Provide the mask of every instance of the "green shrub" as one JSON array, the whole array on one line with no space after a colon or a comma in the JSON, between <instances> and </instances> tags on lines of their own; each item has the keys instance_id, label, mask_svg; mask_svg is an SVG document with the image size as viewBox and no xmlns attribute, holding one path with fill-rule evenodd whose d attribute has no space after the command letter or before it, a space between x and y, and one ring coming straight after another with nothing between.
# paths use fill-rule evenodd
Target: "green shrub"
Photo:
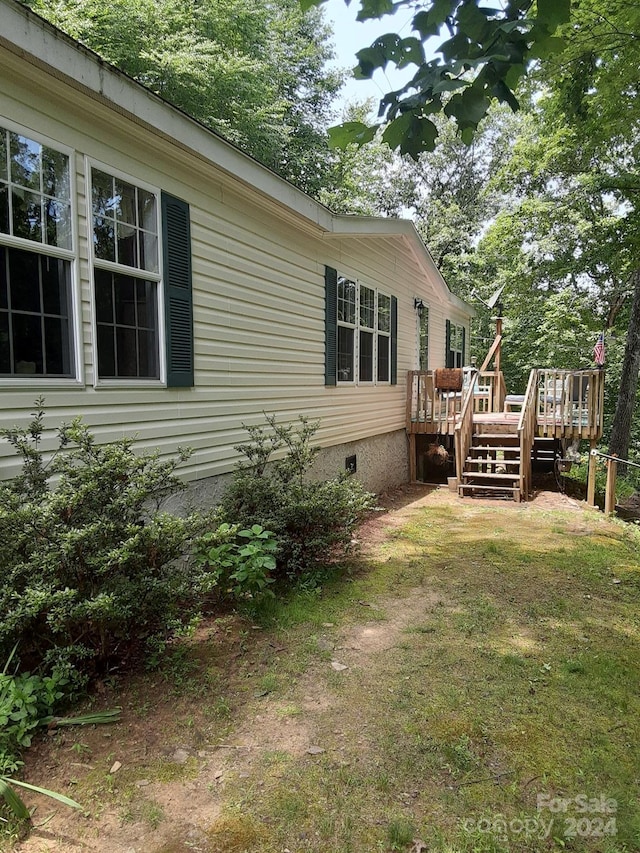
<instances>
[{"instance_id":1,"label":"green shrub","mask_svg":"<svg viewBox=\"0 0 640 853\"><path fill-rule=\"evenodd\" d=\"M313 573L344 557L350 549L356 524L375 506L374 496L365 490L357 480L346 474L324 481L314 481L309 478L309 470L320 449L310 444L319 424L300 416L298 425L284 426L277 424L273 416L267 416L267 426L248 426L249 442L235 447L247 457L238 467L232 483L223 496L220 515L225 522L247 528L256 523L273 533L278 542L277 561L277 574L292 577ZM281 451L283 455L272 462L271 456Z\"/></svg>"},{"instance_id":2,"label":"green shrub","mask_svg":"<svg viewBox=\"0 0 640 853\"><path fill-rule=\"evenodd\" d=\"M196 564L204 568L212 584L220 590L222 595L229 595L237 599L254 599L273 594L269 587L273 580L271 573L277 568L275 555L278 545L271 532L256 524L247 529L238 529L237 525L222 523L215 532L204 534L198 541L194 549Z\"/></svg>"},{"instance_id":3,"label":"green shrub","mask_svg":"<svg viewBox=\"0 0 640 853\"><path fill-rule=\"evenodd\" d=\"M202 577L189 571L187 563L180 558L200 520L196 515L182 518L159 511L162 500L184 487L174 473L178 461L161 461L156 454L134 454L130 438L100 447L79 419L58 429L59 447L47 463L41 449L44 417L41 400L28 428L1 431L23 459L22 474L0 488L0 612L6 614L0 623L0 655L6 657L17 641L23 668L34 669L77 680L80 672L89 675L98 667L128 658L150 637L165 636L191 616L201 593Z\"/></svg>"}]
</instances>

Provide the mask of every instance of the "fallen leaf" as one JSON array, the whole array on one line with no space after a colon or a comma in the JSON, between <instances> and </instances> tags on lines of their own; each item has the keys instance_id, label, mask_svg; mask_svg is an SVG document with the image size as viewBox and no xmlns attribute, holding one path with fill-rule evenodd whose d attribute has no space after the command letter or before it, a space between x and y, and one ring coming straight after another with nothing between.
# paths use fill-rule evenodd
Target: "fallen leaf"
<instances>
[{"instance_id":1,"label":"fallen leaf","mask_svg":"<svg viewBox=\"0 0 640 853\"><path fill-rule=\"evenodd\" d=\"M115 761L110 769L109 774L113 774L117 772L121 769L122 765L122 763L118 761Z\"/></svg>"},{"instance_id":2,"label":"fallen leaf","mask_svg":"<svg viewBox=\"0 0 640 853\"><path fill-rule=\"evenodd\" d=\"M332 660L334 661L331 661L331 667L337 672L343 671L349 668L348 667L348 666L343 664L336 660Z\"/></svg>"},{"instance_id":3,"label":"fallen leaf","mask_svg":"<svg viewBox=\"0 0 640 853\"><path fill-rule=\"evenodd\" d=\"M319 746L313 745L306 750L307 753L313 755L317 755L321 754L325 752L325 749Z\"/></svg>"}]
</instances>

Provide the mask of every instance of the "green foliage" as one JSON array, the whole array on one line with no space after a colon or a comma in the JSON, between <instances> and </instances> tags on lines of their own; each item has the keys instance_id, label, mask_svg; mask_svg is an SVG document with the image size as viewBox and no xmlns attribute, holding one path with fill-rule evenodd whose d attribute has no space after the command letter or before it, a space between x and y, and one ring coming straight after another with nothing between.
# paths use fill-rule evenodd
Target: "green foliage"
<instances>
[{"instance_id":1,"label":"green foliage","mask_svg":"<svg viewBox=\"0 0 640 853\"><path fill-rule=\"evenodd\" d=\"M454 119L463 141L469 144L493 101L505 103L514 111L520 107L514 88L534 60L544 58L562 49L565 41L555 36L556 30L570 18L570 0L545 0L541 2L511 2L492 9L479 0L433 0L418 6L412 21L412 29L418 36L401 37L393 32L378 37L371 46L358 52L357 76L368 78L391 63L400 68L415 64L417 71L406 85L385 95L381 100L378 115L381 120L370 129L386 127L383 138L393 148L416 159L424 152L434 150L439 130L431 117L441 114ZM358 19L362 21L394 13L400 5L384 0L360 0ZM351 123L332 129L332 144L342 147L359 140L368 141L365 124L356 127ZM423 43L444 32L447 36L434 51L440 58L428 59ZM325 0L301 0L304 6L318 5Z\"/></svg>"},{"instance_id":2,"label":"green foliage","mask_svg":"<svg viewBox=\"0 0 640 853\"><path fill-rule=\"evenodd\" d=\"M212 582L216 587L238 599L256 599L266 595L274 595L268 587L273 581L271 574L276 568L276 553L278 545L271 532L256 523L247 529L240 530L236 527L223 522L215 532L204 534L195 545L195 560L197 565L205 568Z\"/></svg>"},{"instance_id":3,"label":"green foliage","mask_svg":"<svg viewBox=\"0 0 640 853\"><path fill-rule=\"evenodd\" d=\"M228 523L247 528L257 525L273 533L278 542L276 575L294 577L320 571L330 563L345 556L350 550L354 527L374 505L374 497L355 479L346 475L323 481L313 481L308 474L319 449L310 444L319 424L301 416L297 425L279 425L273 416L267 416L267 427L256 425L246 427L251 440L235 448L246 455L247 461L239 464L233 482L224 495L221 506L222 518ZM270 461L275 453L279 457Z\"/></svg>"},{"instance_id":4,"label":"green foliage","mask_svg":"<svg viewBox=\"0 0 640 853\"><path fill-rule=\"evenodd\" d=\"M6 615L0 624L0 653L6 655L17 642L23 668L35 667L78 682L98 668L129 657L150 636L166 636L189 617L201 594L200 579L180 558L201 520L196 514L182 519L160 511L162 500L184 487L174 473L178 461L163 461L156 455L136 455L130 438L100 447L79 419L58 429L58 447L47 462L41 449L44 419L41 400L29 426L1 431L23 459L22 474L0 487L0 560L4 568L0 582L0 611Z\"/></svg>"}]
</instances>

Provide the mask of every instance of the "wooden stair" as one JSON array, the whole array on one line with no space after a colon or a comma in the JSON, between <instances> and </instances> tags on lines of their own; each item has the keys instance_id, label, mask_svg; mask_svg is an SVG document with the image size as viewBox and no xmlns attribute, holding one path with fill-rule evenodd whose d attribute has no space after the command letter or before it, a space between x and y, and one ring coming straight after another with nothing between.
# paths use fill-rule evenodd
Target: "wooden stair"
<instances>
[{"instance_id":1,"label":"wooden stair","mask_svg":"<svg viewBox=\"0 0 640 853\"><path fill-rule=\"evenodd\" d=\"M516 423L488 423L478 424L474 423L474 430L471 446L462 471L458 491L460 496L506 498L519 502L524 496L520 494L521 464L519 438Z\"/></svg>"}]
</instances>

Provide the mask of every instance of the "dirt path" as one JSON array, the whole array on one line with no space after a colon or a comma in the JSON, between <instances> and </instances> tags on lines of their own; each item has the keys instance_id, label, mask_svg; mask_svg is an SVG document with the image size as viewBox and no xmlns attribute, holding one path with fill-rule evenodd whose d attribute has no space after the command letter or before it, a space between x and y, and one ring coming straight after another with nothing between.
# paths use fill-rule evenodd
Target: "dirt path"
<instances>
[{"instance_id":1,"label":"dirt path","mask_svg":"<svg viewBox=\"0 0 640 853\"><path fill-rule=\"evenodd\" d=\"M362 752L368 750L376 713L353 708L356 687L368 696L380 686L369 682L370 675L393 665L407 632L432 629L419 627L455 613L455 604L444 595L440 583L429 581L351 603L349 616L336 622L324 614L324 621L266 631L234 615L202 624L184 655L179 654L162 676L142 676L99 686L98 706L123 705L123 722L116 727L59 733L34 749L27 766L26 779L78 798L85 810L81 813L64 810L37 796L29 801L37 806L31 837L14 848L22 853L179 853L230 853L261 849L261 827L242 818L242 809L233 808L250 789L258 799L296 763L315 766L328 752L334 757L333 772L343 775L362 763ZM462 503L448 490L407 487L385 497L386 512L375 515L357 534L366 559L395 560L388 548L396 532L432 507L455 514L471 506L474 513L499 512L505 526L512 526L533 513L562 511L576 514L575 532L591 523L582 503L562 495L541 491L531 503L520 505L468 500ZM290 853L316 848L303 832L296 847L267 847ZM294 806L289 804L292 822L296 820Z\"/></svg>"}]
</instances>

